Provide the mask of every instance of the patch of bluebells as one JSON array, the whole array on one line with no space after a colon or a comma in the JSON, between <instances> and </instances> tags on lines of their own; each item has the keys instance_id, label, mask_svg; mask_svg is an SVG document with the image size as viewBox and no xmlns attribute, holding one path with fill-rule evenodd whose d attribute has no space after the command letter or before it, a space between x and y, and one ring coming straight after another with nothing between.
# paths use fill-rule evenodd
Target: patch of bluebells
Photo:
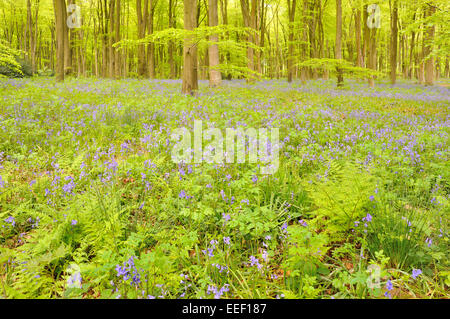
<instances>
[{"instance_id":1,"label":"patch of bluebells","mask_svg":"<svg viewBox=\"0 0 450 319\"><path fill-rule=\"evenodd\" d=\"M384 294L384 296L388 298L392 298L390 291L394 290L393 289L393 285L391 281L389 280L388 280L385 287L386 287L386 291L387 290Z\"/></svg>"},{"instance_id":2,"label":"patch of bluebells","mask_svg":"<svg viewBox=\"0 0 450 319\"><path fill-rule=\"evenodd\" d=\"M141 282L141 276L138 270L135 265L133 256L131 256L128 260L124 262L122 266L118 265L116 265L116 267L117 277L121 278L124 282L128 282L130 278L131 279L130 284L132 286L138 287Z\"/></svg>"},{"instance_id":3,"label":"patch of bluebells","mask_svg":"<svg viewBox=\"0 0 450 319\"><path fill-rule=\"evenodd\" d=\"M216 248L216 245L219 243L215 240L211 240L210 243L210 247L206 248L208 249L202 250L202 251L205 255L211 258L214 257L214 253L213 253Z\"/></svg>"},{"instance_id":4,"label":"patch of bluebells","mask_svg":"<svg viewBox=\"0 0 450 319\"><path fill-rule=\"evenodd\" d=\"M81 289L82 287L82 278L80 272L76 272L70 276L67 280L67 287L70 288L77 288Z\"/></svg>"},{"instance_id":5,"label":"patch of bluebells","mask_svg":"<svg viewBox=\"0 0 450 319\"><path fill-rule=\"evenodd\" d=\"M281 240L283 240L287 239L288 235L287 227L288 227L287 221L286 223L285 221L281 227L281 235L279 236Z\"/></svg>"},{"instance_id":6,"label":"patch of bluebells","mask_svg":"<svg viewBox=\"0 0 450 319\"><path fill-rule=\"evenodd\" d=\"M11 224L12 227L15 227L16 222L14 217L12 216L8 216L10 217L7 217L4 221L10 224Z\"/></svg>"},{"instance_id":7,"label":"patch of bluebells","mask_svg":"<svg viewBox=\"0 0 450 319\"><path fill-rule=\"evenodd\" d=\"M299 224L305 227L309 226L307 225L309 224L305 223L307 222L302 219L300 219L299 222Z\"/></svg>"},{"instance_id":8,"label":"patch of bluebells","mask_svg":"<svg viewBox=\"0 0 450 319\"><path fill-rule=\"evenodd\" d=\"M76 186L73 180L73 177L69 176L66 176L65 179L66 181L70 181L64 185L63 186L62 188L64 196L69 195L73 195L73 190L75 187Z\"/></svg>"},{"instance_id":9,"label":"patch of bluebells","mask_svg":"<svg viewBox=\"0 0 450 319\"><path fill-rule=\"evenodd\" d=\"M33 228L37 228L39 226L40 218L38 217L37 216L35 220L33 224L33 219L30 217L28 220L28 222L32 224L31 227Z\"/></svg>"},{"instance_id":10,"label":"patch of bluebells","mask_svg":"<svg viewBox=\"0 0 450 319\"><path fill-rule=\"evenodd\" d=\"M259 263L258 257L257 259L256 257L252 255L249 257L249 261L248 265L251 267L255 266L258 270L262 271L263 265Z\"/></svg>"},{"instance_id":11,"label":"patch of bluebells","mask_svg":"<svg viewBox=\"0 0 450 319\"><path fill-rule=\"evenodd\" d=\"M220 299L225 293L229 291L229 284L223 284L225 285L220 288L219 288L214 285L209 285L207 289L207 294L209 295L213 294L214 295L214 299Z\"/></svg>"},{"instance_id":12,"label":"patch of bluebells","mask_svg":"<svg viewBox=\"0 0 450 319\"><path fill-rule=\"evenodd\" d=\"M182 273L182 274L179 275L183 278L179 281L181 282L179 283L183 285L184 291L180 296L180 298L184 298L186 295L187 291L191 286L191 284L187 282L189 279L188 275Z\"/></svg>"},{"instance_id":13,"label":"patch of bluebells","mask_svg":"<svg viewBox=\"0 0 450 319\"><path fill-rule=\"evenodd\" d=\"M4 180L3 181L1 174L0 176L0 189L7 187L6 186L6 184Z\"/></svg>"},{"instance_id":14,"label":"patch of bluebells","mask_svg":"<svg viewBox=\"0 0 450 319\"><path fill-rule=\"evenodd\" d=\"M357 228L361 223L362 220L364 227L363 233L367 233L368 222L369 223L371 222L373 218L371 214L370 213L366 213L368 214L364 217L363 217L361 221L355 221L354 223L354 227ZM354 230L355 229L351 230L354 231Z\"/></svg>"},{"instance_id":15,"label":"patch of bluebells","mask_svg":"<svg viewBox=\"0 0 450 319\"><path fill-rule=\"evenodd\" d=\"M224 265L224 266L221 265L216 263L212 263L211 266L217 268L217 271L218 269L219 273L226 272L226 274L229 274L228 266Z\"/></svg>"},{"instance_id":16,"label":"patch of bluebells","mask_svg":"<svg viewBox=\"0 0 450 319\"><path fill-rule=\"evenodd\" d=\"M412 278L415 279L420 275L422 274L422 270L420 269L413 269L412 272Z\"/></svg>"},{"instance_id":17,"label":"patch of bluebells","mask_svg":"<svg viewBox=\"0 0 450 319\"><path fill-rule=\"evenodd\" d=\"M190 195L189 195L183 190L181 190L178 196L181 199L190 199L194 197Z\"/></svg>"},{"instance_id":18,"label":"patch of bluebells","mask_svg":"<svg viewBox=\"0 0 450 319\"><path fill-rule=\"evenodd\" d=\"M224 220L224 224L226 224L231 218L232 217L228 214L222 213L222 217Z\"/></svg>"}]
</instances>

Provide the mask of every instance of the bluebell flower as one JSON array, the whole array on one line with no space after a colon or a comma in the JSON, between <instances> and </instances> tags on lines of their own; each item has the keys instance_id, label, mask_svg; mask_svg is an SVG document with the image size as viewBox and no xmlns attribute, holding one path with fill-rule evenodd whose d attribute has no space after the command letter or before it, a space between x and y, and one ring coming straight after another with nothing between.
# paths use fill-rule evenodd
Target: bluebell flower
<instances>
[{"instance_id":1,"label":"bluebell flower","mask_svg":"<svg viewBox=\"0 0 450 319\"><path fill-rule=\"evenodd\" d=\"M415 279L421 274L422 274L422 270L418 269L413 269L412 274L412 278Z\"/></svg>"},{"instance_id":2,"label":"bluebell flower","mask_svg":"<svg viewBox=\"0 0 450 319\"><path fill-rule=\"evenodd\" d=\"M10 223L13 228L15 225L15 218L13 216L9 216L9 217L5 219L5 222Z\"/></svg>"}]
</instances>

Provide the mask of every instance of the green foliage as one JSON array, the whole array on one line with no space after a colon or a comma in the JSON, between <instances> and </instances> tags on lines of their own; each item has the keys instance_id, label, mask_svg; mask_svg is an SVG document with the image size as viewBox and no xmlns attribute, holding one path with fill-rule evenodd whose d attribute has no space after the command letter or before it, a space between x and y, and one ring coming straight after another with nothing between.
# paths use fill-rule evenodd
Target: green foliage
<instances>
[{"instance_id":1,"label":"green foliage","mask_svg":"<svg viewBox=\"0 0 450 319\"><path fill-rule=\"evenodd\" d=\"M334 235L336 240L341 240L343 236L347 236L349 231L353 226L354 221L362 218L366 213L366 205L369 200L371 194L373 194L376 187L372 176L351 162L342 164L335 160L329 162L323 177L318 180L311 183L305 183L306 189L310 191L310 197L314 202L315 212L314 210L315 222L326 230L325 231Z\"/></svg>"},{"instance_id":2,"label":"green foliage","mask_svg":"<svg viewBox=\"0 0 450 319\"><path fill-rule=\"evenodd\" d=\"M24 60L17 60L20 53L19 51L11 48L8 45L5 40L0 40L0 77L23 77L26 73L28 76L29 72Z\"/></svg>"},{"instance_id":3,"label":"green foliage","mask_svg":"<svg viewBox=\"0 0 450 319\"><path fill-rule=\"evenodd\" d=\"M336 69L340 69L344 75L345 74L351 75L357 77L367 77L374 76L383 77L384 75L383 73L378 71L367 68L359 67L354 66L351 62L341 59L319 58L321 59L309 59L302 62L296 63L297 66L302 67L307 67L315 69L321 69L330 71L336 73Z\"/></svg>"}]
</instances>

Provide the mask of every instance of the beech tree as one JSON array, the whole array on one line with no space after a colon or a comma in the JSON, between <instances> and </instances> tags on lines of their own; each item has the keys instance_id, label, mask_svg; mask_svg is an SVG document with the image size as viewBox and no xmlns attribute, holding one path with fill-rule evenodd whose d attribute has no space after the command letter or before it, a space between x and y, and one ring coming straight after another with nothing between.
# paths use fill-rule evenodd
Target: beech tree
<instances>
[{"instance_id":1,"label":"beech tree","mask_svg":"<svg viewBox=\"0 0 450 319\"><path fill-rule=\"evenodd\" d=\"M208 54L209 58L209 83L211 87L215 87L221 85L221 72L217 68L220 62L219 59L219 49L218 44L214 43L218 41L218 34L212 34L209 39L212 43L209 46L209 50ZM209 6L208 5L209 13L209 26L214 27L218 25L218 4L217 0L208 0Z\"/></svg>"},{"instance_id":2,"label":"beech tree","mask_svg":"<svg viewBox=\"0 0 450 319\"><path fill-rule=\"evenodd\" d=\"M432 42L434 37L435 31L435 25L426 23L427 25L423 39L424 46L423 49L423 57L425 65L424 67L425 71L425 85L433 85L434 79L434 59L431 55L432 49ZM427 2L424 7L424 17L427 18L432 16L436 12L436 8L431 2Z\"/></svg>"},{"instance_id":3,"label":"beech tree","mask_svg":"<svg viewBox=\"0 0 450 319\"><path fill-rule=\"evenodd\" d=\"M397 0L393 0L392 7L390 0L389 2L391 9L391 36L390 59L390 68L391 66L390 75L391 83L394 84L396 83L397 65L397 57L398 35L398 5Z\"/></svg>"},{"instance_id":4,"label":"beech tree","mask_svg":"<svg viewBox=\"0 0 450 319\"><path fill-rule=\"evenodd\" d=\"M64 11L65 4L65 0L53 0L54 6L54 10L56 25L55 29L56 31L56 74L56 80L61 82L64 81L64 74L65 76L64 67L64 60L65 62L64 55L65 57L64 43L65 39L64 34L64 24L66 23L65 19L65 9Z\"/></svg>"},{"instance_id":5,"label":"beech tree","mask_svg":"<svg viewBox=\"0 0 450 319\"><path fill-rule=\"evenodd\" d=\"M341 44L342 38L342 4L341 0L336 0L336 51L335 55L338 60L342 59L342 42ZM343 76L342 71L340 67L338 67L336 71L337 73L337 86L339 87L343 85Z\"/></svg>"},{"instance_id":6,"label":"beech tree","mask_svg":"<svg viewBox=\"0 0 450 319\"><path fill-rule=\"evenodd\" d=\"M198 76L197 72L198 68L197 53L197 44L195 43L195 39L193 35L187 35L185 38L183 52L184 68L183 66L182 89L182 93L193 95L198 88ZM191 31L195 29L197 25L197 0L184 0L184 26L185 30Z\"/></svg>"},{"instance_id":7,"label":"beech tree","mask_svg":"<svg viewBox=\"0 0 450 319\"><path fill-rule=\"evenodd\" d=\"M287 68L287 72L288 82L292 82L294 69L293 71L294 55L294 24L295 18L296 0L287 0L287 4L289 21L289 36L288 51Z\"/></svg>"}]
</instances>

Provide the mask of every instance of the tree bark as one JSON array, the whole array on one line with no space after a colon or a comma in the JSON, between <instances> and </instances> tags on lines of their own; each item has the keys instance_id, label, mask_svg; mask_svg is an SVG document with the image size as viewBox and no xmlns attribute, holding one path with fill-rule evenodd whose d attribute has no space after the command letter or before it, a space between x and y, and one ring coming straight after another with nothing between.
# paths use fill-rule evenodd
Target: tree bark
<instances>
[{"instance_id":1,"label":"tree bark","mask_svg":"<svg viewBox=\"0 0 450 319\"><path fill-rule=\"evenodd\" d=\"M342 4L341 0L336 0L336 51L335 55L336 59L341 60L342 58L342 41L341 43L342 37ZM337 70L337 86L339 87L343 86L343 73L341 69L342 68L337 67L336 72Z\"/></svg>"},{"instance_id":2,"label":"tree bark","mask_svg":"<svg viewBox=\"0 0 450 319\"><path fill-rule=\"evenodd\" d=\"M121 7L120 0L115 0L115 20L114 18L115 24L115 37L114 42L116 43L120 41L120 11ZM115 60L114 63L114 76L116 79L121 77L120 70L120 51L116 48L114 51Z\"/></svg>"},{"instance_id":3,"label":"tree bark","mask_svg":"<svg viewBox=\"0 0 450 319\"><path fill-rule=\"evenodd\" d=\"M368 33L367 46L368 44L367 63L367 67L370 69L375 70L377 69L376 38L377 28L375 27L369 28L367 27ZM375 82L374 81L374 77L369 75L368 79L368 83L369 87L374 87ZM366 12L368 8L366 6ZM367 26L367 21L366 20L366 24Z\"/></svg>"},{"instance_id":4,"label":"tree bark","mask_svg":"<svg viewBox=\"0 0 450 319\"><path fill-rule=\"evenodd\" d=\"M197 59L197 45L192 35L188 35L184 41L183 55L184 59L183 73L182 84L182 93L187 94L193 95L198 88ZM197 25L197 0L184 0L184 26L185 30L194 30Z\"/></svg>"},{"instance_id":5,"label":"tree bark","mask_svg":"<svg viewBox=\"0 0 450 319\"><path fill-rule=\"evenodd\" d=\"M62 3L63 16L64 46L64 71L66 75L68 75L72 73L72 52L69 39L69 28L67 24L67 10L65 1L63 0Z\"/></svg>"},{"instance_id":6,"label":"tree bark","mask_svg":"<svg viewBox=\"0 0 450 319\"><path fill-rule=\"evenodd\" d=\"M152 79L154 79L156 75L155 66L155 46L153 42L149 42L147 46L148 64L148 76ZM147 26L148 32L149 35L153 34L154 28L154 14L156 6L157 0L149 0L149 6L150 10L148 18L148 22Z\"/></svg>"},{"instance_id":7,"label":"tree bark","mask_svg":"<svg viewBox=\"0 0 450 319\"><path fill-rule=\"evenodd\" d=\"M148 0L144 0L144 8L142 13L142 0L136 0L137 23L138 35L138 39L142 39L145 37L148 12ZM139 44L137 49L138 65L138 76L144 76L146 72L145 49L145 44Z\"/></svg>"},{"instance_id":8,"label":"tree bark","mask_svg":"<svg viewBox=\"0 0 450 319\"><path fill-rule=\"evenodd\" d=\"M434 59L431 55L432 49L432 42L434 37L435 31L435 24L427 26L424 36L424 41L425 45L424 50L425 67L424 65L425 71L425 85L433 85L434 79ZM435 13L436 8L427 2L425 10L425 17L429 17Z\"/></svg>"},{"instance_id":9,"label":"tree bark","mask_svg":"<svg viewBox=\"0 0 450 319\"><path fill-rule=\"evenodd\" d=\"M174 56L175 46L172 40L168 40L168 61L170 70L169 75L169 79L174 79L176 76L176 67L174 59ZM169 13L168 11L169 17L169 28L175 28L175 16L176 0L169 0L169 9L168 7Z\"/></svg>"},{"instance_id":10,"label":"tree bark","mask_svg":"<svg viewBox=\"0 0 450 319\"><path fill-rule=\"evenodd\" d=\"M257 7L257 0L250 0L251 2L249 4L249 0L240 0L241 8L242 13L244 22L244 26L251 29L251 30L248 34L247 40L249 44L247 47L247 67L249 71L247 75L247 81L253 81L253 74L250 74L255 71L254 54L254 50L252 45L256 44L256 27L257 11L256 13Z\"/></svg>"},{"instance_id":11,"label":"tree bark","mask_svg":"<svg viewBox=\"0 0 450 319\"><path fill-rule=\"evenodd\" d=\"M65 74L64 73L64 30L65 18L63 5L64 7L64 0L53 0L55 17L56 27L55 25L56 37L56 80L63 83Z\"/></svg>"},{"instance_id":12,"label":"tree bark","mask_svg":"<svg viewBox=\"0 0 450 319\"><path fill-rule=\"evenodd\" d=\"M355 11L355 35L356 55L357 53L356 62L356 66L359 67L363 67L363 58L361 44L361 10L359 6Z\"/></svg>"},{"instance_id":13,"label":"tree bark","mask_svg":"<svg viewBox=\"0 0 450 319\"><path fill-rule=\"evenodd\" d=\"M289 25L289 34L288 39L289 37L288 50L287 67L288 75L288 82L292 82L293 76L294 48L294 24L295 18L296 0L287 0L288 11Z\"/></svg>"},{"instance_id":14,"label":"tree bark","mask_svg":"<svg viewBox=\"0 0 450 319\"><path fill-rule=\"evenodd\" d=\"M219 57L220 59L218 44L210 44L209 47L209 83L210 87L215 87L221 85L221 73L219 69L214 69L220 64ZM217 0L208 0L209 12L209 26L214 27L218 25L218 4ZM211 35L209 40L213 43L218 42L218 34L213 34L215 35Z\"/></svg>"},{"instance_id":15,"label":"tree bark","mask_svg":"<svg viewBox=\"0 0 450 319\"><path fill-rule=\"evenodd\" d=\"M397 0L393 0L391 14L391 35L390 58L390 75L391 83L393 86L396 82L397 60L398 33L398 5Z\"/></svg>"}]
</instances>

